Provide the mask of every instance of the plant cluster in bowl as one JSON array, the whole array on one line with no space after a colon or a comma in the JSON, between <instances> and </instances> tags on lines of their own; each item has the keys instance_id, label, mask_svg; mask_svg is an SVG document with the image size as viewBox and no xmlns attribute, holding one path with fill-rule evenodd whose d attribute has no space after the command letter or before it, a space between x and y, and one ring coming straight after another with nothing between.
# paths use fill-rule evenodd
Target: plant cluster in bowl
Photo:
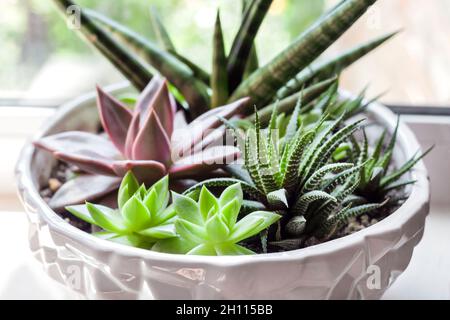
<instances>
[{"instance_id":1,"label":"plant cluster in bowl","mask_svg":"<svg viewBox=\"0 0 450 320\"><path fill-rule=\"evenodd\" d=\"M81 33L113 63L141 93L137 99L115 97L97 87L97 104L101 127L98 133L71 131L44 137L35 142L36 146L53 153L67 173L58 180L62 170L56 170L46 190L42 190L53 209L65 216L70 212L72 221L84 221L84 227L98 237L132 246L168 253L203 255L237 255L292 250L346 235L376 222L393 212L406 197L405 187L415 183L404 177L427 152L418 154L401 165L393 161L397 132L378 131L379 134L365 134L375 125L364 117L364 109L371 103L364 99L364 93L353 99L339 95L337 78L341 71L392 37L394 33L375 39L327 60L318 60L319 56L359 18L375 0L344 0L328 12L265 66L259 67L254 39L272 2L268 0L243 1L242 23L229 50L225 49L219 13L216 20L213 42L212 73L207 72L177 51L157 12L152 12L153 26L158 37L156 43L96 12L84 8L81 12ZM54 0L64 11L74 3L68 0ZM84 196L85 203L78 202L80 191Z\"/></svg>"}]
</instances>

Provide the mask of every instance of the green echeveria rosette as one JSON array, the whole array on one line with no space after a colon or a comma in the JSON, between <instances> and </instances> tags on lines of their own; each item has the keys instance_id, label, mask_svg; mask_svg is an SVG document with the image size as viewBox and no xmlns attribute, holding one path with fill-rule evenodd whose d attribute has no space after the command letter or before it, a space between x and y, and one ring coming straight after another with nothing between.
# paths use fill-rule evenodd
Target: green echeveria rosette
<instances>
[{"instance_id":1,"label":"green echeveria rosette","mask_svg":"<svg viewBox=\"0 0 450 320\"><path fill-rule=\"evenodd\" d=\"M152 249L164 252L197 255L239 255L254 254L254 252L237 243L256 235L266 229L282 217L277 214L265 211L256 211L249 214L238 221L238 217L243 201L243 194L241 185L237 183L226 188L218 199L206 187L202 188L198 202L186 196L173 193L173 204L178 217L175 223L176 231L179 237L159 241Z\"/></svg>"},{"instance_id":2,"label":"green echeveria rosette","mask_svg":"<svg viewBox=\"0 0 450 320\"><path fill-rule=\"evenodd\" d=\"M140 187L133 173L128 172L122 181L118 195L118 209L112 209L101 205L89 203L82 205L72 206L65 208L70 212L79 218L85 221L101 228L103 231L93 232L94 235L102 238L136 247L149 249L156 243L162 239L176 237L174 222L176 218L176 213L172 205L168 206L170 195L168 187L168 176L164 177L148 189L142 184Z\"/></svg>"}]
</instances>

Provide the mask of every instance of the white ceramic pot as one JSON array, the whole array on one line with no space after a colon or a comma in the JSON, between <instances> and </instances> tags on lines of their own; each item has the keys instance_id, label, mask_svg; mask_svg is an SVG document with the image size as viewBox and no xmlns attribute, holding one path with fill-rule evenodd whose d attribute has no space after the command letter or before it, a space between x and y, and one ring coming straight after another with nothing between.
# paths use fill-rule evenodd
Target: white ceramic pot
<instances>
[{"instance_id":1,"label":"white ceramic pot","mask_svg":"<svg viewBox=\"0 0 450 320\"><path fill-rule=\"evenodd\" d=\"M429 184L424 164L420 161L410 175L418 182L410 189L410 197L400 208L381 222L349 236L303 249L288 252L247 256L208 257L165 254L130 247L99 239L70 225L51 210L39 195L40 186L47 181L54 161L50 155L34 148L30 143L24 148L17 167L19 191L30 221L29 237L31 250L51 277L89 298L123 299L146 298L195 299L378 299L408 265L414 248L422 237L426 215L429 211ZM56 116L49 120L37 137L68 130L95 130L98 124L95 106L95 94L91 93L61 107ZM400 124L395 160L402 161L412 156L420 148L416 138L406 125ZM396 116L386 108L378 104L371 104L366 115L392 132L396 122ZM115 92L125 89L125 85L114 88Z\"/></svg>"}]
</instances>

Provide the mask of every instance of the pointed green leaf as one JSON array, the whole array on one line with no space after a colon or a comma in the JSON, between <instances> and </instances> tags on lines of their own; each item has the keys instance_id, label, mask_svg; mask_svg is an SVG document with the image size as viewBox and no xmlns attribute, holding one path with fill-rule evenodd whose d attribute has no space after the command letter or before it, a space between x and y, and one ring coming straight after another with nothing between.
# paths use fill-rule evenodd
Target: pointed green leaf
<instances>
[{"instance_id":1,"label":"pointed green leaf","mask_svg":"<svg viewBox=\"0 0 450 320\"><path fill-rule=\"evenodd\" d=\"M197 225L203 225L204 223L203 217L201 213L198 205L195 201L188 197L172 192L172 196L174 207L179 217Z\"/></svg>"},{"instance_id":2,"label":"pointed green leaf","mask_svg":"<svg viewBox=\"0 0 450 320\"><path fill-rule=\"evenodd\" d=\"M225 52L225 48L223 35L219 12L217 12L216 22L214 31L213 50L212 72L211 79L211 87L212 91L211 106L213 108L220 106L225 105L229 96L228 85L227 62L227 58Z\"/></svg>"},{"instance_id":3,"label":"pointed green leaf","mask_svg":"<svg viewBox=\"0 0 450 320\"><path fill-rule=\"evenodd\" d=\"M95 223L97 225L105 230L119 234L123 233L127 231L127 227L124 222L118 214L113 210L109 208L89 203L86 203L86 207Z\"/></svg>"},{"instance_id":4,"label":"pointed green leaf","mask_svg":"<svg viewBox=\"0 0 450 320\"><path fill-rule=\"evenodd\" d=\"M123 207L121 211L122 216L125 223L129 228L135 231L141 230L149 226L151 221L151 215L149 211L142 201L137 197L139 196L135 195L127 201Z\"/></svg>"},{"instance_id":5,"label":"pointed green leaf","mask_svg":"<svg viewBox=\"0 0 450 320\"><path fill-rule=\"evenodd\" d=\"M258 211L250 214L244 217L244 218L237 222L233 229L229 238L229 241L236 243L248 238L252 236L257 234L271 225L280 219L281 217L280 215L269 212L263 211Z\"/></svg>"},{"instance_id":6,"label":"pointed green leaf","mask_svg":"<svg viewBox=\"0 0 450 320\"><path fill-rule=\"evenodd\" d=\"M233 101L242 97L248 96L252 97L252 102L258 105L269 102L283 85L300 71L306 67L313 61L342 35L376 0L348 0L322 20L308 29L287 48L267 64L252 75L239 86L233 94L230 100Z\"/></svg>"},{"instance_id":7,"label":"pointed green leaf","mask_svg":"<svg viewBox=\"0 0 450 320\"><path fill-rule=\"evenodd\" d=\"M219 203L215 196L204 186L203 185L201 192L200 191L199 203L200 211L203 217L203 220L206 221L211 210L215 213L219 211Z\"/></svg>"}]
</instances>

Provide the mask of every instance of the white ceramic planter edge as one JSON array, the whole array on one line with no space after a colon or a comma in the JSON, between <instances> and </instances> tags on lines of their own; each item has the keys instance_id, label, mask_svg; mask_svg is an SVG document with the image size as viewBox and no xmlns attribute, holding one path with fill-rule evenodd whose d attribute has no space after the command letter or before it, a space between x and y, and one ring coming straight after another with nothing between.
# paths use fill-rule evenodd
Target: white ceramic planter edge
<instances>
[{"instance_id":1,"label":"white ceramic planter edge","mask_svg":"<svg viewBox=\"0 0 450 320\"><path fill-rule=\"evenodd\" d=\"M30 247L34 254L43 264L50 276L89 298L148 298L152 296L160 298L291 299L378 299L393 281L408 265L413 249L422 237L425 218L429 211L429 184L426 170L421 160L411 174L417 182L412 188L410 197L398 210L382 221L355 234L308 248L282 253L233 257L207 257L164 254L125 246L96 238L68 224L51 210L40 196L36 188L37 181L31 167L36 155L33 145L27 145L22 153L16 169L19 192L30 221ZM36 137L42 136L55 129L58 123L69 114L92 103L95 95L91 93L64 105ZM420 147L414 135L406 125L401 124L399 129L398 144L406 157L411 157ZM397 118L390 110L378 104L371 104L367 111L373 119L383 124L392 132ZM127 88L126 84L111 87L109 91L118 91ZM379 272L379 288L370 276Z\"/></svg>"}]
</instances>

